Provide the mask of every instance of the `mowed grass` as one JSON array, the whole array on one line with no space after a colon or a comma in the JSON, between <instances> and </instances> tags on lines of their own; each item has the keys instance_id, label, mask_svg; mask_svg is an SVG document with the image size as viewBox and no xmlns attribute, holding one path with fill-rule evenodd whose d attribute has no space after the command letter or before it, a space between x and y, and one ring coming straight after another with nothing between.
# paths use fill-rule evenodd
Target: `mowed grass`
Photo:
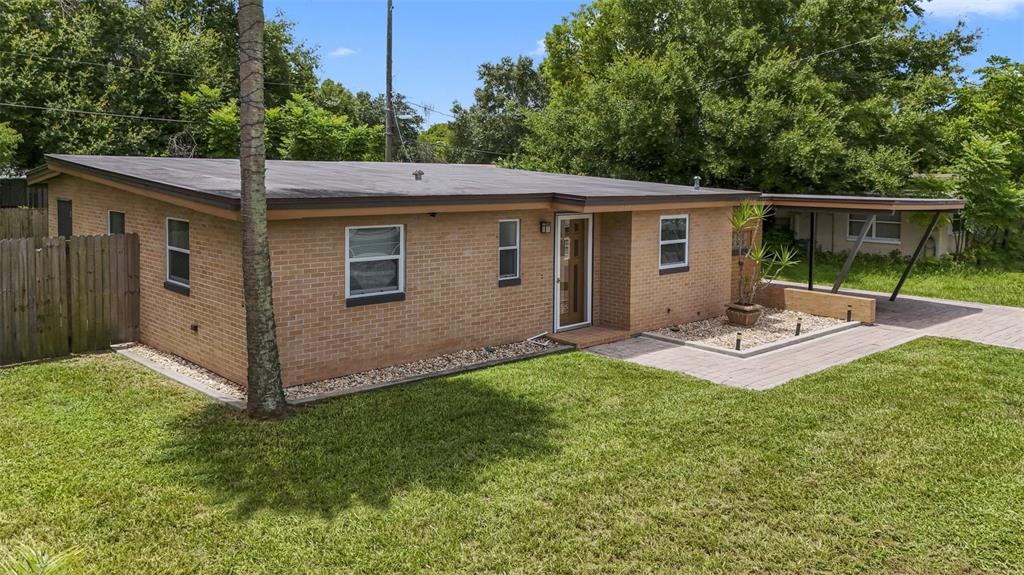
<instances>
[{"instance_id":1,"label":"mowed grass","mask_svg":"<svg viewBox=\"0 0 1024 575\"><path fill-rule=\"evenodd\" d=\"M251 422L115 355L97 355L0 371L0 547L30 540L50 551L80 546L80 564L92 573L668 573L1021 573L1024 564L1024 353L952 340L924 339L758 394L582 353L569 353L332 401L296 411L284 421Z\"/></svg>"},{"instance_id":2,"label":"mowed grass","mask_svg":"<svg viewBox=\"0 0 1024 575\"><path fill-rule=\"evenodd\" d=\"M901 291L902 294L1020 307L1024 307L1024 268L1020 265L1015 266L980 268L967 264L959 265L941 261L921 262L915 266ZM846 288L883 292L892 292L907 264L884 258L867 258L860 256L855 261L843 285ZM815 283L829 286L834 282L843 263L842 258L830 257L824 261L815 261ZM783 273L782 279L803 283L807 282L807 262L803 261Z\"/></svg>"}]
</instances>

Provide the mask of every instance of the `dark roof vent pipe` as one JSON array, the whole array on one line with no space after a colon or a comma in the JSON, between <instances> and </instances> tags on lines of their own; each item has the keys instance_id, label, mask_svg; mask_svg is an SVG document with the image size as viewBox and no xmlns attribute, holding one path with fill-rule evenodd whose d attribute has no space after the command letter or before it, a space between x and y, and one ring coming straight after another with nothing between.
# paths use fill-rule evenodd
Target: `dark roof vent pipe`
<instances>
[{"instance_id":1,"label":"dark roof vent pipe","mask_svg":"<svg viewBox=\"0 0 1024 575\"><path fill-rule=\"evenodd\" d=\"M701 177L699 176L694 176L693 179L693 189L695 190L699 190L700 188Z\"/></svg>"},{"instance_id":2,"label":"dark roof vent pipe","mask_svg":"<svg viewBox=\"0 0 1024 575\"><path fill-rule=\"evenodd\" d=\"M416 181L421 181L424 174L425 173L421 170L417 170L412 173Z\"/></svg>"}]
</instances>

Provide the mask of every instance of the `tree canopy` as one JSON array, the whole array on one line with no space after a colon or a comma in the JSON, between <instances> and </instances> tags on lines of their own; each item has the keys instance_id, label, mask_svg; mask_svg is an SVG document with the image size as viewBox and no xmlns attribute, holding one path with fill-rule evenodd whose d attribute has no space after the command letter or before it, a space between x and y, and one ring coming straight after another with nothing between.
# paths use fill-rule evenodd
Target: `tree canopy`
<instances>
[{"instance_id":1,"label":"tree canopy","mask_svg":"<svg viewBox=\"0 0 1024 575\"><path fill-rule=\"evenodd\" d=\"M1024 64L1012 62L1005 58L993 57L978 73L981 80L966 84L958 91L956 104L953 109L954 119L947 127L947 139L952 150L952 170L951 192L966 198L965 224L972 237L972 247L976 250L1024 252Z\"/></svg>"},{"instance_id":2,"label":"tree canopy","mask_svg":"<svg viewBox=\"0 0 1024 575\"><path fill-rule=\"evenodd\" d=\"M21 140L20 134L9 126L6 122L0 122L0 174L2 174L11 162L16 149Z\"/></svg>"},{"instance_id":3,"label":"tree canopy","mask_svg":"<svg viewBox=\"0 0 1024 575\"><path fill-rule=\"evenodd\" d=\"M929 169L946 158L941 133L961 71L957 60L974 49L975 37L959 25L945 34L928 34L910 19L923 13L917 0L841 0L766 2L751 0L651 0L643 2L595 0L555 27L545 38L549 56L541 68L550 87L550 104L528 117L529 136L516 165L564 172L688 183L694 175L703 175L705 182L770 191L836 193L895 193L904 187L912 173Z\"/></svg>"},{"instance_id":4,"label":"tree canopy","mask_svg":"<svg viewBox=\"0 0 1024 575\"><path fill-rule=\"evenodd\" d=\"M122 0L9 0L0 15L0 101L40 107L70 109L175 119L179 94L205 84L232 95L238 92L237 31L233 0L152 0L145 2L126 2ZM2 118L24 138L14 154L14 165L25 169L41 163L43 153L50 152L150 155L166 153L169 139L182 128L179 122L144 120L111 116L72 114L56 110L3 107ZM267 21L265 36L266 97L268 106L281 106L296 92L311 91L316 85L317 53L292 37L292 24L280 17Z\"/></svg>"},{"instance_id":5,"label":"tree canopy","mask_svg":"<svg viewBox=\"0 0 1024 575\"><path fill-rule=\"evenodd\" d=\"M533 60L527 56L520 56L515 60L506 56L497 63L484 63L478 67L478 77L482 85L474 90L475 102L467 109L456 102L452 109L454 119L451 123L447 143L448 150L443 154L452 161L467 163L491 163L503 156L511 156L520 150L522 141L527 136L526 113L540 110L547 104L548 86L542 74L534 66Z\"/></svg>"}]
</instances>

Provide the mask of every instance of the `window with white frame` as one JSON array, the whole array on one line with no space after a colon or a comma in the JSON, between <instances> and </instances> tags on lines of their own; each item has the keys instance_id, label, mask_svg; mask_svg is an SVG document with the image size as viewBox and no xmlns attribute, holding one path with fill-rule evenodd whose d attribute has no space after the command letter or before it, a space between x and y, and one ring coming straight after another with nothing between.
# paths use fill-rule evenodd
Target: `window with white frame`
<instances>
[{"instance_id":1,"label":"window with white frame","mask_svg":"<svg viewBox=\"0 0 1024 575\"><path fill-rule=\"evenodd\" d=\"M114 211L108 211L108 234L125 234L125 225L126 217L124 212Z\"/></svg>"},{"instance_id":2,"label":"window with white frame","mask_svg":"<svg viewBox=\"0 0 1024 575\"><path fill-rule=\"evenodd\" d=\"M404 292L404 225L387 225L383 226L347 227L346 256L346 298L352 298L399 293Z\"/></svg>"},{"instance_id":3,"label":"window with white frame","mask_svg":"<svg viewBox=\"0 0 1024 575\"><path fill-rule=\"evenodd\" d=\"M672 216L661 216L660 221L660 269L665 270L669 269L684 268L688 266L688 215L674 215Z\"/></svg>"},{"instance_id":4,"label":"window with white frame","mask_svg":"<svg viewBox=\"0 0 1024 575\"><path fill-rule=\"evenodd\" d=\"M877 215L874 223L865 236L865 241L885 243L899 243L901 228L901 214L881 214ZM862 214L850 214L848 221L848 240L855 241L870 218L870 215Z\"/></svg>"},{"instance_id":5,"label":"window with white frame","mask_svg":"<svg viewBox=\"0 0 1024 575\"><path fill-rule=\"evenodd\" d=\"M167 267L166 282L183 287L190 287L190 254L189 221L169 218L166 221L166 249Z\"/></svg>"},{"instance_id":6,"label":"window with white frame","mask_svg":"<svg viewBox=\"0 0 1024 575\"><path fill-rule=\"evenodd\" d=\"M519 278L520 256L520 223L518 219L499 221L499 280L511 280Z\"/></svg>"}]
</instances>

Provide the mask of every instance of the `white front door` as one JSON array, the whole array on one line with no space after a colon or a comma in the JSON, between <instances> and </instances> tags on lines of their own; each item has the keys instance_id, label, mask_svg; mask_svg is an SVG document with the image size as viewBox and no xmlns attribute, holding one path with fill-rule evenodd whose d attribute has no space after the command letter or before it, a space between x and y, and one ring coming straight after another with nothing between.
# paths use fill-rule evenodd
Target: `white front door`
<instances>
[{"instance_id":1,"label":"white front door","mask_svg":"<svg viewBox=\"0 0 1024 575\"><path fill-rule=\"evenodd\" d=\"M565 214L556 216L555 229L554 270L554 331L586 326L591 323L593 240L593 222L591 214Z\"/></svg>"}]
</instances>

